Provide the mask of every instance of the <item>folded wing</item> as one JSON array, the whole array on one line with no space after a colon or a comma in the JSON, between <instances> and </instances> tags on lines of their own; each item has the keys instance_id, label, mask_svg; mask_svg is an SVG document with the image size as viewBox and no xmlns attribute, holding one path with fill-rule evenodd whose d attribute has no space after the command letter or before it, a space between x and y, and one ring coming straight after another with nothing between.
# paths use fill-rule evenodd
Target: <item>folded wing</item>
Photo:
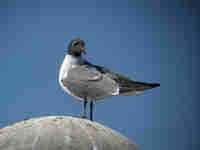
<instances>
[{"instance_id":1,"label":"folded wing","mask_svg":"<svg viewBox=\"0 0 200 150\"><path fill-rule=\"evenodd\" d=\"M72 69L68 72L67 78L63 79L62 81L64 86L68 86L66 87L73 93L79 97L83 97L81 98L87 97L91 99L102 99L106 97L109 97L113 95L117 92L118 92L118 87L115 81L112 79L106 76L95 67L91 65L81 65L83 66L79 66Z\"/></svg>"},{"instance_id":2,"label":"folded wing","mask_svg":"<svg viewBox=\"0 0 200 150\"><path fill-rule=\"evenodd\" d=\"M102 73L116 82L119 88L119 95L129 96L132 95L139 95L137 94L141 91L152 89L153 88L158 87L161 85L158 83L150 83L140 82L133 80L129 78L113 72L108 69L104 68L105 67L95 66L97 69L98 70Z\"/></svg>"}]
</instances>

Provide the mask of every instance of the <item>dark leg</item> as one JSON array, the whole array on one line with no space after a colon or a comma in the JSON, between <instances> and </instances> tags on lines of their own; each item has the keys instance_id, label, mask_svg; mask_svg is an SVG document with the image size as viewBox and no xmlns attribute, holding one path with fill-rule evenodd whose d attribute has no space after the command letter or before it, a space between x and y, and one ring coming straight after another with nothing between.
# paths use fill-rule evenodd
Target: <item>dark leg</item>
<instances>
[{"instance_id":1,"label":"dark leg","mask_svg":"<svg viewBox=\"0 0 200 150\"><path fill-rule=\"evenodd\" d=\"M90 105L90 120L93 121L93 100L91 100Z\"/></svg>"},{"instance_id":2,"label":"dark leg","mask_svg":"<svg viewBox=\"0 0 200 150\"><path fill-rule=\"evenodd\" d=\"M86 114L86 110L87 100L85 97L83 108L83 113L82 118L87 118Z\"/></svg>"}]
</instances>

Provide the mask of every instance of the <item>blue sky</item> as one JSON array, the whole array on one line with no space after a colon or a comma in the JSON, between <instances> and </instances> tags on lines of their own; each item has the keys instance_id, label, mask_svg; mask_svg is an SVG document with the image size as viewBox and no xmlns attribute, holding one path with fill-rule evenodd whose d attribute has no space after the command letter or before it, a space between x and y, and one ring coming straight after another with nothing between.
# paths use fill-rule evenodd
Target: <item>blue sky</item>
<instances>
[{"instance_id":1,"label":"blue sky","mask_svg":"<svg viewBox=\"0 0 200 150\"><path fill-rule=\"evenodd\" d=\"M38 0L32 1L13 1L9 0L0 2L0 52L0 72L1 76L0 81L0 88L1 92L0 97L0 128L18 121L28 118L50 115L60 115L81 116L82 103L74 98L69 96L63 92L58 83L58 74L60 66L66 53L66 47L72 38L79 37L85 41L88 55L86 57L89 61L95 64L102 65L113 70L113 71L127 75L138 81L153 82L160 82L162 87L145 92L144 96L132 97L115 97L101 101L95 103L95 110L94 119L98 122L114 129L118 131L139 145L142 149L155 150L199 149L198 135L197 100L196 84L198 75L198 70L197 66L198 62L199 54L197 50L199 44L199 40L197 24L197 8L191 3L181 3L181 1L138 0L132 1L108 1L104 0L100 1L80 1L76 0L72 1L63 0L57 1Z\"/></svg>"}]
</instances>

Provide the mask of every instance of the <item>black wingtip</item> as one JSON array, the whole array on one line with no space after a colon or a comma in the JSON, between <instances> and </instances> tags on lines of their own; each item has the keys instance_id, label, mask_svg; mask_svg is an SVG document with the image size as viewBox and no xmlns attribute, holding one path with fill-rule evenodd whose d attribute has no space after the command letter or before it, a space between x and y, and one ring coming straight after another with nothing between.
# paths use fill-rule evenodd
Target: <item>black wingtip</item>
<instances>
[{"instance_id":1,"label":"black wingtip","mask_svg":"<svg viewBox=\"0 0 200 150\"><path fill-rule=\"evenodd\" d=\"M160 87L160 83L154 83L150 85L152 86L152 88Z\"/></svg>"}]
</instances>

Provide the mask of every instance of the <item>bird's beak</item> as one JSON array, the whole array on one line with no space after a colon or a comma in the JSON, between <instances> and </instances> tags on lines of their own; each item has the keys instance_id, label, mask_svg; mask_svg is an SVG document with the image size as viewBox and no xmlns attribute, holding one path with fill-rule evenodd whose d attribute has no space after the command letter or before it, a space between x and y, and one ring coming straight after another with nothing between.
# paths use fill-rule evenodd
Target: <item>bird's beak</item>
<instances>
[{"instance_id":1,"label":"bird's beak","mask_svg":"<svg viewBox=\"0 0 200 150\"><path fill-rule=\"evenodd\" d=\"M81 49L83 54L86 55L87 53L85 49L83 48Z\"/></svg>"}]
</instances>

